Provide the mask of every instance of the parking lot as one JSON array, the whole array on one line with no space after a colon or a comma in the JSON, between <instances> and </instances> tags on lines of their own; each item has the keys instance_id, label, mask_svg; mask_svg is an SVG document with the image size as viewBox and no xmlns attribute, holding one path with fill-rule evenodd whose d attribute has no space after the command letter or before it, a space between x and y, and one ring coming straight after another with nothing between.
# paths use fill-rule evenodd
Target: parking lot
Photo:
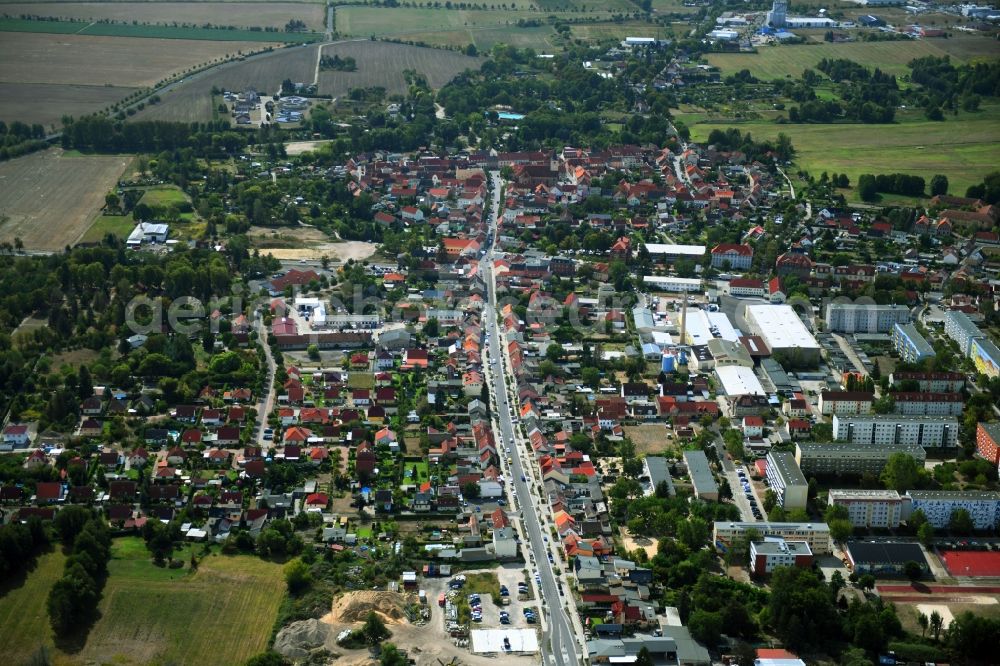
<instances>
[{"instance_id":1,"label":"parking lot","mask_svg":"<svg viewBox=\"0 0 1000 666\"><path fill-rule=\"evenodd\" d=\"M522 628L539 627L541 613L538 600L530 598L533 594L530 573L526 576L523 564L511 563L492 569L485 569L461 572L449 578L439 578L421 579L420 585L427 593L428 603L432 608L432 622L447 633L450 622L446 609L439 606L439 595L444 592L448 606L457 606L464 602L469 605L472 618L470 629L486 629L507 627ZM470 598L472 591L463 582L470 574L490 573L495 574L500 585L506 588L508 603L498 605L489 593L479 593L477 598ZM529 598L524 600L519 594L519 583L526 584ZM535 615L535 622L529 622L525 614L526 609ZM506 613L506 621L502 618L501 613Z\"/></svg>"},{"instance_id":2,"label":"parking lot","mask_svg":"<svg viewBox=\"0 0 1000 666\"><path fill-rule=\"evenodd\" d=\"M762 504L762 494L751 479L748 471L744 465L736 465L727 461L724 465L726 476L733 494L734 502L740 510L743 520L746 521L767 520ZM746 496L748 491L751 497ZM753 512L756 508L757 513Z\"/></svg>"}]
</instances>

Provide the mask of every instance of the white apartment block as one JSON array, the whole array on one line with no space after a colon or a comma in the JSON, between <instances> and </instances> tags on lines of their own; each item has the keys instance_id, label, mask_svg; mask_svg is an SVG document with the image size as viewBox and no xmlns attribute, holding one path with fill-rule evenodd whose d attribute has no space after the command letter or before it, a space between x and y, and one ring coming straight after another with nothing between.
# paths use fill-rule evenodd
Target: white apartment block
<instances>
[{"instance_id":1,"label":"white apartment block","mask_svg":"<svg viewBox=\"0 0 1000 666\"><path fill-rule=\"evenodd\" d=\"M910 312L908 307L901 305L888 305L866 304L831 303L827 306L826 319L827 329L832 332L849 333L887 333L898 323L908 323L910 319Z\"/></svg>"},{"instance_id":2,"label":"white apartment block","mask_svg":"<svg viewBox=\"0 0 1000 666\"><path fill-rule=\"evenodd\" d=\"M887 528L894 529L899 526L903 516L904 500L895 490L874 490L830 489L828 496L828 505L846 507L851 526L865 528Z\"/></svg>"},{"instance_id":3,"label":"white apartment block","mask_svg":"<svg viewBox=\"0 0 1000 666\"><path fill-rule=\"evenodd\" d=\"M874 400L874 393L865 391L829 391L823 390L820 395L818 405L823 415L849 415L870 414L872 410L872 404Z\"/></svg>"},{"instance_id":4,"label":"white apartment block","mask_svg":"<svg viewBox=\"0 0 1000 666\"><path fill-rule=\"evenodd\" d=\"M945 333L953 340L957 343L961 354L965 357L969 356L973 340L985 338L982 332L969 316L962 312L958 311L948 311L945 316Z\"/></svg>"},{"instance_id":5,"label":"white apartment block","mask_svg":"<svg viewBox=\"0 0 1000 666\"><path fill-rule=\"evenodd\" d=\"M773 451L766 456L766 476L771 488L777 495L779 504L787 510L807 507L808 484L797 463L793 453Z\"/></svg>"},{"instance_id":6,"label":"white apartment block","mask_svg":"<svg viewBox=\"0 0 1000 666\"><path fill-rule=\"evenodd\" d=\"M780 537L790 541L805 541L814 555L826 555L831 553L831 547L829 527L826 523L757 522L739 522L715 521L713 529L713 540L727 547L743 539L749 530L754 530L760 537Z\"/></svg>"},{"instance_id":7,"label":"white apartment block","mask_svg":"<svg viewBox=\"0 0 1000 666\"><path fill-rule=\"evenodd\" d=\"M833 438L838 441L879 446L915 445L927 448L951 448L957 446L958 422L954 417L890 415L847 416L834 415L833 420Z\"/></svg>"},{"instance_id":8,"label":"white apartment block","mask_svg":"<svg viewBox=\"0 0 1000 666\"><path fill-rule=\"evenodd\" d=\"M813 560L812 553L807 542L803 541L790 541L777 537L767 537L762 541L755 541L750 543L750 552L749 565L751 573L758 576L772 573L777 568L783 566L794 566L807 567L811 565Z\"/></svg>"},{"instance_id":9,"label":"white apartment block","mask_svg":"<svg viewBox=\"0 0 1000 666\"><path fill-rule=\"evenodd\" d=\"M922 491L910 490L904 499L909 500L909 511L905 513L907 517L918 509L922 510L931 525L938 530L947 528L953 512L960 507L967 510L970 515L976 530L990 530L1000 525L1000 493L983 491Z\"/></svg>"}]
</instances>

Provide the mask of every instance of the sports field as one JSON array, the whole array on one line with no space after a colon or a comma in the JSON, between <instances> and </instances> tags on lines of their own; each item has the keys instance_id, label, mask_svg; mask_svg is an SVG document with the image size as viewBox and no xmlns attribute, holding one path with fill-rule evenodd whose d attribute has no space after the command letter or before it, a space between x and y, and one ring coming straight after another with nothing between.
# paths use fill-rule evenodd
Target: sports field
<instances>
[{"instance_id":1,"label":"sports field","mask_svg":"<svg viewBox=\"0 0 1000 666\"><path fill-rule=\"evenodd\" d=\"M324 27L324 9L322 4L303 2L148 2L117 2L39 2L0 4L0 13L12 17L24 15L48 17L69 20L139 22L171 25L176 22L201 26L208 24L217 26L254 27L273 27L282 29L290 19L302 20L310 31L322 31Z\"/></svg>"},{"instance_id":2,"label":"sports field","mask_svg":"<svg viewBox=\"0 0 1000 666\"><path fill-rule=\"evenodd\" d=\"M1000 577L1000 552L982 551L958 551L950 550L941 552L941 557L950 574L958 576Z\"/></svg>"},{"instance_id":3,"label":"sports field","mask_svg":"<svg viewBox=\"0 0 1000 666\"><path fill-rule=\"evenodd\" d=\"M927 182L934 174L942 174L948 177L952 194L964 195L966 188L981 181L984 175L996 169L996 156L1000 150L1000 123L996 121L1000 106L984 104L982 110L974 114L962 113L956 118L950 116L943 122L931 122L914 115L894 125L830 124L778 124L767 121L740 123L721 121L700 122L693 118L689 124L693 141L704 141L712 129L734 127L760 138L775 138L781 132L790 137L796 152L795 166L817 176L822 172L848 174L853 185L861 174L872 174L902 172L923 176Z\"/></svg>"},{"instance_id":4,"label":"sports field","mask_svg":"<svg viewBox=\"0 0 1000 666\"><path fill-rule=\"evenodd\" d=\"M36 250L61 251L65 246L77 243L91 225L104 203L104 196L114 185L133 158L126 155L67 156L59 149L50 149L0 164L0 215L6 215L8 219L0 227L0 240L11 241L20 237L27 249Z\"/></svg>"},{"instance_id":5,"label":"sports field","mask_svg":"<svg viewBox=\"0 0 1000 666\"><path fill-rule=\"evenodd\" d=\"M727 75L747 68L758 79L768 80L800 76L805 68L813 68L824 58L844 58L870 66L877 66L884 71L898 75L908 73L907 63L916 58L927 56L941 57L949 54L952 59L963 62L973 58L1000 57L1000 42L980 37L964 37L953 40L916 40L881 42L860 42L839 44L825 43L820 44L761 47L758 53L713 53L705 56L709 63L720 68Z\"/></svg>"}]
</instances>

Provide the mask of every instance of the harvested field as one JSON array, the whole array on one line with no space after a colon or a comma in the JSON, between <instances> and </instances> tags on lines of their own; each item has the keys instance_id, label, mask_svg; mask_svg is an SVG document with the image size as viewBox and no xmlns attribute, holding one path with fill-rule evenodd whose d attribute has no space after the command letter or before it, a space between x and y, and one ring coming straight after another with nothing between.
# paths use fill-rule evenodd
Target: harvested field
<instances>
[{"instance_id":1,"label":"harvested field","mask_svg":"<svg viewBox=\"0 0 1000 666\"><path fill-rule=\"evenodd\" d=\"M60 149L51 149L0 164L0 214L9 218L0 228L0 240L11 241L16 237L20 237L26 248L32 250L61 251L65 246L74 244L84 235L104 204L104 196L116 182L132 160L132 156L66 156Z\"/></svg>"},{"instance_id":2,"label":"harvested field","mask_svg":"<svg viewBox=\"0 0 1000 666\"><path fill-rule=\"evenodd\" d=\"M164 120L190 122L197 121L208 121L212 119L212 88L241 90L251 86L260 91L274 91L279 88L282 80L289 78L295 81L313 82L315 74L317 46L302 46L280 49L239 61L223 64L203 74L190 77L187 81L161 93L161 103L148 107L134 117L139 120Z\"/></svg>"},{"instance_id":3,"label":"harvested field","mask_svg":"<svg viewBox=\"0 0 1000 666\"><path fill-rule=\"evenodd\" d=\"M431 88L440 88L465 69L479 69L482 59L447 51L387 43L374 42L365 40L332 45L324 47L323 54L354 57L358 64L358 69L354 72L324 71L320 73L320 92L336 96L345 94L352 88L383 87L390 93L404 93L407 87L402 70L413 69L425 75Z\"/></svg>"},{"instance_id":4,"label":"harvested field","mask_svg":"<svg viewBox=\"0 0 1000 666\"><path fill-rule=\"evenodd\" d=\"M409 38L410 33L453 31L473 31L485 28L502 29L514 32L521 30L516 24L519 19L540 19L539 12L531 10L475 10L415 8L383 8L354 5L341 7L336 11L336 27L339 33L358 37L383 36ZM575 13L561 13L562 17L580 17ZM560 16L559 12L548 11L544 16ZM610 12L603 10L603 15L610 17Z\"/></svg>"},{"instance_id":5,"label":"harvested field","mask_svg":"<svg viewBox=\"0 0 1000 666\"><path fill-rule=\"evenodd\" d=\"M41 2L0 4L0 13L13 17L28 15L48 17L70 20L104 20L161 24L171 24L179 20L187 24L247 27L272 27L283 28L290 19L297 19L305 22L309 30L322 31L324 27L324 9L322 4L299 2L240 2L56 2Z\"/></svg>"},{"instance_id":6,"label":"harvested field","mask_svg":"<svg viewBox=\"0 0 1000 666\"><path fill-rule=\"evenodd\" d=\"M138 88L128 87L93 85L74 85L19 83L0 83L0 118L7 122L20 121L30 124L39 123L49 129L60 126L63 115L69 114L80 116L99 111L132 94Z\"/></svg>"},{"instance_id":7,"label":"harvested field","mask_svg":"<svg viewBox=\"0 0 1000 666\"><path fill-rule=\"evenodd\" d=\"M233 54L262 48L260 43L181 40L159 40L135 38L23 33L4 33L0 43L0 83L34 83L134 87L150 86L174 73ZM79 115L71 105L60 112Z\"/></svg>"}]
</instances>

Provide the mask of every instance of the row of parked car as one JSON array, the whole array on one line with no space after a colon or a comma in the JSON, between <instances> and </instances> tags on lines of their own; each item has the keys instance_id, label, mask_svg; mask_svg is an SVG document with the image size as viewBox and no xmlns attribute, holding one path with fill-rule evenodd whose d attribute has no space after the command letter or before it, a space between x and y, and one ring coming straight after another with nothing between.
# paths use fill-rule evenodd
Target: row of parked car
<instances>
[{"instance_id":1,"label":"row of parked car","mask_svg":"<svg viewBox=\"0 0 1000 666\"><path fill-rule=\"evenodd\" d=\"M757 520L761 520L764 517L753 494L749 481L743 469L738 469L737 474L741 483L744 494L748 501L753 515Z\"/></svg>"}]
</instances>

